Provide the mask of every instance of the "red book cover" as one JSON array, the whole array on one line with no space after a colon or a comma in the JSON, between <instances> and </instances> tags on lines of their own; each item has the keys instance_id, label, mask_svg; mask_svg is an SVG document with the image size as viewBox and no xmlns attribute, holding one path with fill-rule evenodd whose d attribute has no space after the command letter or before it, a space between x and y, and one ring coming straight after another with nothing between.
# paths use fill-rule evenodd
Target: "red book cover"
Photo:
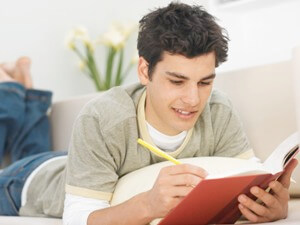
<instances>
[{"instance_id":1,"label":"red book cover","mask_svg":"<svg viewBox=\"0 0 300 225\"><path fill-rule=\"evenodd\" d=\"M167 214L165 218L160 221L159 225L191 225L214 224L233 224L240 218L241 214L237 204L239 204L237 199L240 194L245 194L249 197L255 200L257 198L250 193L251 187L258 186L263 189L267 189L268 185L271 181L276 180L283 172L284 167L286 167L299 151L298 138L298 134L296 133L287 138L272 154L267 161L267 165L274 164L273 160L281 162L282 168L280 172L276 172L274 175L268 172L256 174L231 176L227 177L212 179L205 179L198 184L176 207Z\"/></svg>"},{"instance_id":2,"label":"red book cover","mask_svg":"<svg viewBox=\"0 0 300 225\"><path fill-rule=\"evenodd\" d=\"M241 214L238 208L238 202L237 197L243 193L254 199L254 196L250 194L250 188L254 186L259 186L264 189L267 188L269 182L276 179L281 174L279 173L275 175L269 174L264 174L245 176L229 177L225 178L204 180L197 185L182 201L179 205L168 214L158 225L196 225L207 224L224 223L231 224L236 222L240 218Z\"/></svg>"}]
</instances>

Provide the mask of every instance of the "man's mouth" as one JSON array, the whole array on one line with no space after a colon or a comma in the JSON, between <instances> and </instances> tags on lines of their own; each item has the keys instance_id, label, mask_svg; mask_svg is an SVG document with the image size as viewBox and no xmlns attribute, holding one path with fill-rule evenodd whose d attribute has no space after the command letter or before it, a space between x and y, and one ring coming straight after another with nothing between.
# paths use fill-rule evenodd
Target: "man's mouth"
<instances>
[{"instance_id":1,"label":"man's mouth","mask_svg":"<svg viewBox=\"0 0 300 225\"><path fill-rule=\"evenodd\" d=\"M198 112L196 111L188 111L186 110L173 108L173 109L179 117L187 119L192 117Z\"/></svg>"}]
</instances>

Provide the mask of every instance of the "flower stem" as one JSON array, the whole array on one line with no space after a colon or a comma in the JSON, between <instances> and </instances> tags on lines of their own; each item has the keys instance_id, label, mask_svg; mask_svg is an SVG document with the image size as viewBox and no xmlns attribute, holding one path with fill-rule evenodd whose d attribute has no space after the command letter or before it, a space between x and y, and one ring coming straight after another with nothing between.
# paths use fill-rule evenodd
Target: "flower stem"
<instances>
[{"instance_id":1,"label":"flower stem","mask_svg":"<svg viewBox=\"0 0 300 225\"><path fill-rule=\"evenodd\" d=\"M96 64L95 64L93 52L86 46L87 62L88 67L92 76L92 78L96 87L98 91L104 90L104 87L100 84L102 84L100 75L97 68Z\"/></svg>"},{"instance_id":2,"label":"flower stem","mask_svg":"<svg viewBox=\"0 0 300 225\"><path fill-rule=\"evenodd\" d=\"M116 50L112 47L110 47L109 50L107 60L106 68L105 85L106 89L109 89L111 86L112 75L113 63L116 52Z\"/></svg>"},{"instance_id":3,"label":"flower stem","mask_svg":"<svg viewBox=\"0 0 300 225\"><path fill-rule=\"evenodd\" d=\"M118 68L115 80L115 86L117 86L121 85L122 81L122 75L121 77L122 73L123 62L124 54L124 50L123 47L120 51L119 57Z\"/></svg>"},{"instance_id":4,"label":"flower stem","mask_svg":"<svg viewBox=\"0 0 300 225\"><path fill-rule=\"evenodd\" d=\"M86 59L78 49L74 46L73 50L74 50L77 55L78 55L81 60L85 62L86 60Z\"/></svg>"}]
</instances>

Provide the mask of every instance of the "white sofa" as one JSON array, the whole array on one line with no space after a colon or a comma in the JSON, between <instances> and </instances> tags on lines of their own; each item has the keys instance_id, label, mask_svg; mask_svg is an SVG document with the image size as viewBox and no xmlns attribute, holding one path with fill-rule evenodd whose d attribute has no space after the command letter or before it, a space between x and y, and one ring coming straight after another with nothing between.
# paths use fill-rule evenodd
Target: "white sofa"
<instances>
[{"instance_id":1,"label":"white sofa","mask_svg":"<svg viewBox=\"0 0 300 225\"><path fill-rule=\"evenodd\" d=\"M294 97L298 94L294 92L295 80L292 73L300 76L300 66L296 64L300 61L300 47L293 53L293 60L239 70L231 72L219 73L216 79L215 86L228 94L232 100L234 106L239 113L244 124L245 130L258 157L265 159L276 146L286 137L297 130L296 111L299 112L298 118L300 119L300 110L296 110L295 101ZM54 151L67 150L73 122L82 106L89 100L100 93L96 93L66 100L54 103L50 114L50 118L52 129L52 143ZM294 174L294 179L298 181L297 185L292 184L291 193L293 193L289 206L289 214L287 219L265 224L300 224L300 167L299 165ZM50 225L62 225L62 219L44 218L20 217L8 217L0 216L0 225L33 225L37 224ZM298 86L300 87L300 77ZM300 97L298 96L298 100L300 103Z\"/></svg>"}]
</instances>

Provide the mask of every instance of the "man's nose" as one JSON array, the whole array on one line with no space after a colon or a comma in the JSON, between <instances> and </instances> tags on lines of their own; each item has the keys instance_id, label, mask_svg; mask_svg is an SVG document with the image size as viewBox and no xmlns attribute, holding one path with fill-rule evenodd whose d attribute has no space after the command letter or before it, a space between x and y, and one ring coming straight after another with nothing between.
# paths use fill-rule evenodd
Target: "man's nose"
<instances>
[{"instance_id":1,"label":"man's nose","mask_svg":"<svg viewBox=\"0 0 300 225\"><path fill-rule=\"evenodd\" d=\"M197 85L191 85L187 87L184 93L184 96L182 97L182 101L187 104L191 106L197 106L199 104L200 98L200 94L199 89Z\"/></svg>"}]
</instances>

